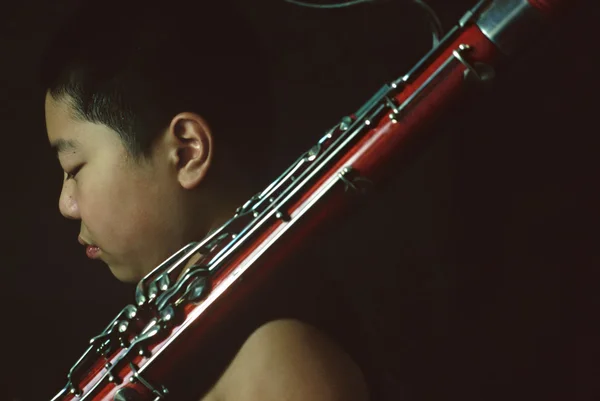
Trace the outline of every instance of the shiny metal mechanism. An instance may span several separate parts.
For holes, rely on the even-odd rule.
[[[343,117],[340,123],[339,127],[341,131],[347,131],[352,123],[353,122],[351,117],[346,116],[344,117]]]
[[[340,179],[345,185],[345,192],[349,189],[353,189],[353,190],[357,191],[358,189],[348,177],[348,176],[353,170],[351,166],[346,166],[337,174]]]
[[[109,382],[117,384],[121,384],[122,383],[122,379],[118,376],[114,376],[113,374],[109,373],[107,379]]]
[[[482,9],[490,4],[493,0],[481,0],[477,5],[465,13],[459,21],[459,26],[464,27],[476,21]]]
[[[496,0],[484,11],[481,14],[476,23],[484,35],[490,39],[505,55],[512,55],[517,49],[517,45],[526,42],[522,39],[533,36],[533,32],[538,31],[539,26],[543,21],[542,16],[539,11],[532,6],[528,0]]]
[[[140,394],[133,389],[128,387],[123,387],[117,391],[114,397],[114,401],[141,401]]]
[[[358,174],[358,171],[351,166],[346,166],[338,173],[338,177],[344,184],[346,193],[350,189],[355,193],[362,195],[365,195],[369,189],[373,186],[373,182],[366,178]]]
[[[472,48],[468,45],[464,44],[460,44],[458,48],[453,51],[453,56],[463,64],[467,67],[464,75],[465,79],[473,79],[480,82],[484,82],[492,80],[495,76],[495,70],[490,66],[486,64],[482,63],[474,63],[474,64],[467,60],[466,55]]]
[[[278,211],[277,211],[275,215],[276,218],[281,220],[285,222],[289,222],[291,219],[291,218],[286,212]]]
[[[398,110],[399,105],[398,105],[393,97],[387,96],[385,98],[386,105],[390,108],[391,112],[388,115],[393,124],[399,123],[397,118],[400,113],[399,108]]]
[[[145,379],[141,376],[136,368],[133,363],[129,363],[129,367],[133,373],[129,380],[132,383],[138,382],[142,384],[150,391],[155,395],[154,401],[163,400],[169,393],[168,389],[164,386],[160,386],[160,391],[153,386]]]
[[[186,256],[190,256],[200,248],[202,244],[193,241],[192,243],[188,244],[175,253],[153,270],[141,280],[136,287],[135,296],[136,304],[140,307],[156,299],[160,292],[162,292],[165,284],[169,285],[169,279],[168,275],[178,268],[182,268],[186,260]],[[160,286],[156,283],[152,285],[148,284],[153,281],[154,281],[159,274],[164,275],[168,276],[164,278],[158,277],[160,281]],[[211,240],[215,233],[205,240],[207,241]]]

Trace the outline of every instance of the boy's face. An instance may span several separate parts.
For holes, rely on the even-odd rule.
[[[106,126],[77,120],[73,116],[69,103],[63,99],[56,100],[47,95],[45,107],[47,132],[50,143],[57,151],[59,162],[65,173],[59,204],[60,211],[65,217],[81,221],[79,241],[91,246],[86,246],[87,256],[104,261],[119,280],[131,282],[137,281],[185,243],[185,207],[180,190],[167,156],[159,150],[153,153],[150,159],[139,163],[132,158],[116,132]]]

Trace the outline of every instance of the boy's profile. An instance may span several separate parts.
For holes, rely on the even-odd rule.
[[[269,125],[268,68],[248,27],[222,2],[187,2],[180,0],[155,6],[137,1],[88,2],[72,16],[48,48],[42,72],[45,95],[45,111],[48,140],[57,153],[65,177],[58,205],[63,216],[80,222],[79,240],[89,257],[103,261],[118,280],[136,282],[185,244],[200,239],[223,222],[264,183],[268,165]],[[215,383],[211,383],[202,400],[268,400],[361,401],[369,399],[367,386],[360,367],[345,351],[312,325],[296,318],[265,320],[252,331]],[[185,372],[192,378],[196,372]]]

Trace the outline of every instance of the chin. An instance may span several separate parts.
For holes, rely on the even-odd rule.
[[[121,266],[109,265],[109,268],[116,279],[124,283],[135,284],[139,282],[144,276],[136,272],[136,270],[126,266]]]

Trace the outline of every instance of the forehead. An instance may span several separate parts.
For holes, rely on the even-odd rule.
[[[57,99],[49,95],[46,95],[45,106],[45,114],[47,134],[51,146],[57,151],[59,155],[85,151],[100,148],[113,148],[120,151],[124,148],[117,133],[104,125],[82,120],[76,117],[76,115],[69,99],[65,97]]]

